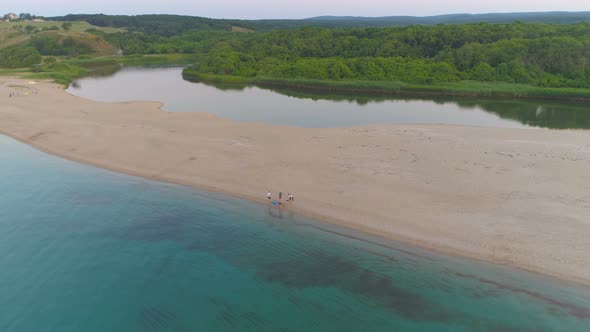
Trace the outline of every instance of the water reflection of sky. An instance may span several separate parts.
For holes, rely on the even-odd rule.
[[[80,80],[67,90],[75,95],[101,101],[122,101],[145,100],[160,101],[165,104],[164,110],[176,112],[209,112],[228,119],[310,127],[341,127],[359,125],[386,123],[452,124],[497,127],[526,127],[538,124],[529,122],[525,117],[539,115],[535,108],[528,110],[533,114],[514,115],[514,109],[508,115],[484,109],[476,100],[461,102],[426,100],[381,99],[368,97],[355,99],[354,96],[327,97],[323,100],[321,95],[306,95],[290,96],[288,91],[280,93],[256,87],[247,87],[243,89],[220,89],[204,84],[184,81],[181,76],[182,68],[126,68],[109,77],[96,78],[88,77]]]

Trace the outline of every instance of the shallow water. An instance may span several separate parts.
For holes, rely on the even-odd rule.
[[[89,77],[78,80],[67,90],[72,94],[100,101],[126,101],[143,100],[160,101],[165,103],[164,109],[173,112],[209,112],[228,119],[309,127],[344,127],[358,125],[390,123],[452,124],[494,127],[528,127],[573,128],[590,129],[590,108],[586,104],[524,101],[520,100],[448,99],[403,99],[383,96],[343,95],[305,92],[281,89],[264,89],[257,87],[214,86],[184,81],[181,74],[182,68],[128,68],[108,70],[103,77]]]
[[[287,212],[225,196],[118,174],[78,164],[47,155],[0,135],[0,327],[1,331],[364,331],[587,331],[590,324],[590,289],[511,269],[438,255],[291,215]]]

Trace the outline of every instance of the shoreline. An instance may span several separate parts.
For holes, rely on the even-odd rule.
[[[540,275],[574,285],[590,287],[590,282],[584,279],[576,280],[561,274],[554,274],[521,266],[513,265],[505,262],[486,259],[479,256],[457,250],[453,250],[442,247],[433,246],[427,242],[420,242],[402,237],[398,237],[393,234],[383,234],[378,229],[366,228],[361,225],[347,222],[327,215],[310,213],[293,205],[285,208],[284,212],[291,212],[299,216],[341,227],[353,231],[360,232],[366,235],[376,237],[388,241],[393,241],[406,246],[418,248],[442,255],[482,262],[495,265],[502,266]],[[234,192],[225,191],[219,188],[192,184],[182,181],[178,181],[165,177],[143,175],[139,172],[129,171],[124,169],[111,167],[106,164],[102,165],[95,162],[77,158],[71,155],[55,152],[42,146],[37,145],[29,141],[24,141],[5,133],[0,128],[0,135],[4,135],[44,153],[72,162],[105,170],[123,175],[140,178],[148,180],[191,188],[208,192],[220,194],[234,198],[243,200],[263,206],[268,206],[268,201]]]
[[[433,86],[395,82],[367,81],[341,81],[325,80],[269,78],[265,77],[255,78],[196,73],[186,73],[186,68],[183,72],[183,79],[192,82],[199,82],[207,84],[256,86],[264,88],[289,88],[305,92],[354,93],[367,95],[386,96],[413,97],[421,98],[432,97],[463,98],[467,99],[480,98],[500,98],[518,100],[532,100],[583,102],[590,101],[590,89],[575,89],[543,88],[525,85],[497,82],[477,82],[465,81],[456,83],[470,84],[483,89],[479,90],[470,90],[466,88],[456,87],[451,84],[447,85]],[[524,90],[518,92],[519,88]]]
[[[16,120],[16,126],[0,121],[0,133],[10,137],[44,152],[73,161],[91,165],[117,172],[159,181],[183,185],[220,193],[263,204],[266,202],[265,191],[259,189],[268,185],[260,186],[254,190],[246,190],[248,183],[241,183],[230,185],[225,182],[217,182],[217,180],[182,167],[177,167],[176,172],[168,167],[152,167],[160,163],[146,155],[146,159],[150,165],[143,165],[142,160],[125,165],[125,158],[121,158],[120,152],[127,154],[137,152],[136,148],[116,147],[124,151],[115,151],[111,158],[107,157],[104,161],[101,155],[108,154],[108,146],[104,152],[104,145],[99,146],[100,153],[78,152],[84,146],[84,142],[76,142],[77,148],[68,147],[71,138],[81,138],[88,142],[87,146],[96,145],[96,137],[88,136],[87,128],[100,132],[102,125],[110,126],[108,131],[114,132],[119,121],[116,112],[121,111],[125,112],[124,118],[126,125],[136,125],[145,118],[157,118],[145,124],[148,129],[137,130],[137,135],[133,135],[134,143],[145,144],[146,140],[169,142],[172,131],[162,137],[155,135],[150,135],[150,130],[156,130],[158,122],[173,118],[189,118],[198,122],[205,122],[205,125],[185,125],[190,129],[197,127],[202,129],[208,126],[214,126],[213,131],[225,129],[225,134],[216,135],[215,139],[223,139],[230,137],[229,141],[231,146],[237,146],[238,150],[224,151],[227,144],[213,144],[210,148],[206,143],[203,147],[206,153],[217,154],[224,154],[229,153],[224,160],[240,160],[239,156],[233,157],[230,152],[243,153],[243,149],[250,150],[254,145],[246,140],[234,139],[235,135],[234,131],[245,131],[253,135],[262,129],[272,131],[261,138],[274,138],[276,132],[288,131],[294,133],[301,132],[303,136],[314,138],[317,133],[346,137],[352,135],[352,139],[346,144],[355,145],[355,132],[387,131],[392,128],[403,131],[413,130],[419,132],[430,130],[439,135],[451,133],[455,131],[476,132],[480,131],[506,133],[518,133],[525,136],[538,135],[531,132],[538,132],[530,129],[464,128],[460,126],[422,125],[391,125],[367,126],[339,129],[306,129],[284,126],[275,126],[252,123],[240,123],[216,118],[206,114],[194,114],[184,115],[167,113],[161,110],[162,103],[146,102],[116,103],[100,103],[69,95],[64,89],[54,84],[43,82],[40,94],[44,96],[44,92],[51,92],[53,98],[63,103],[62,105],[80,103],[85,105],[75,105],[72,109],[64,111],[54,110],[66,122],[75,120],[86,127],[76,133],[65,132],[65,137],[50,138],[58,135],[62,132],[61,128],[53,133],[48,135],[55,120],[55,113],[46,119],[39,121],[43,115],[37,112],[29,117],[24,117]],[[546,275],[586,286],[590,285],[590,275],[586,269],[583,273],[574,273],[577,267],[586,265],[573,266],[574,270],[564,271],[549,267],[534,260],[527,263],[525,259],[517,259],[509,254],[512,249],[502,255],[489,255],[489,249],[470,250],[478,247],[470,248],[452,242],[458,239],[446,238],[444,234],[440,234],[441,240],[432,238],[433,234],[438,236],[436,224],[433,229],[429,229],[429,221],[422,221],[415,225],[411,221],[409,226],[407,219],[404,224],[399,218],[388,217],[384,219],[382,214],[364,214],[362,209],[350,209],[346,205],[358,203],[357,199],[346,199],[342,202],[331,200],[329,196],[320,205],[312,201],[307,196],[308,190],[294,190],[298,202],[303,202],[287,209],[299,215],[327,222],[412,246],[415,246],[448,255],[490,262]],[[9,114],[18,118],[18,112],[29,110],[30,106],[46,104],[47,99],[36,103],[25,103]],[[212,162],[212,171],[208,165],[206,170],[215,176],[224,175],[224,171],[216,172],[217,168],[224,165],[220,163]],[[337,181],[327,181],[334,182],[336,187],[340,185],[346,186],[348,180],[354,182],[354,177],[344,177]],[[453,213],[446,216],[438,214],[429,215],[430,223],[437,220],[452,217]],[[87,115],[92,114],[99,117],[87,125],[82,119]],[[166,147],[160,148],[161,152],[166,151],[172,156],[183,153],[183,148],[176,151],[167,151]],[[170,124],[170,128],[183,129],[185,120],[181,119],[182,124],[177,122]],[[29,121],[35,122],[39,126],[49,130],[39,130],[39,128],[26,128]],[[107,117],[101,117],[99,113],[111,108],[120,109],[109,113]],[[581,136],[581,132],[567,131],[565,136]],[[548,137],[565,135],[541,130]],[[367,188],[378,190],[385,189],[377,187],[379,183],[374,183]],[[590,139],[584,137],[582,146],[590,146]],[[478,236],[477,232],[465,233],[467,240],[471,236]],[[588,234],[588,227],[583,227],[580,231],[581,235]],[[272,159],[281,159],[283,153],[277,153],[277,156],[268,156]],[[582,214],[576,217],[583,218],[583,214],[588,208],[583,205],[581,210]],[[503,230],[499,230],[500,235],[508,236],[510,232]],[[260,178],[258,167],[251,175]],[[319,168],[316,173],[322,175],[326,174],[324,169]],[[391,211],[385,206],[381,206],[385,215]],[[370,223],[362,219],[376,219],[377,223]],[[490,242],[484,234],[478,234],[481,239]],[[423,228],[427,229],[429,234],[420,235]],[[332,187],[327,193],[338,195]],[[361,189],[361,198],[366,187],[346,189]],[[206,134],[197,137],[204,139],[211,138]],[[590,157],[590,152],[584,151],[583,157]],[[453,226],[455,231],[459,230],[460,223]],[[25,80],[13,79],[8,79],[23,83]],[[417,192],[415,196],[419,198],[423,193]],[[501,218],[503,214],[499,213],[494,218]],[[155,151],[147,151],[146,154],[152,155]],[[83,108],[95,109],[83,112]],[[0,111],[0,119],[3,119],[3,111]],[[266,169],[267,165],[263,163],[262,170]],[[379,193],[388,193],[387,188]],[[0,84],[0,90],[7,87]],[[99,133],[99,137],[108,137]],[[165,161],[162,166],[169,166]],[[395,226],[402,226],[398,231]],[[43,97],[33,96],[39,100]],[[270,169],[276,168],[271,164]],[[316,190],[309,190],[310,194]],[[429,200],[422,200],[423,204]],[[388,140],[391,136],[385,135]],[[509,242],[502,245],[511,245]],[[564,240],[566,248],[568,243]],[[309,142],[304,142],[306,147]],[[343,215],[341,210],[346,210]],[[231,168],[234,172],[237,168]],[[321,152],[318,157],[322,156]]]

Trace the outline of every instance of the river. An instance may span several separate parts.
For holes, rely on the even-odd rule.
[[[71,94],[99,101],[118,102],[140,100],[164,102],[164,110],[172,112],[202,112],[211,113],[226,119],[306,127],[344,127],[362,125],[394,123],[413,124],[449,124],[494,127],[522,128],[541,127],[560,129],[572,128],[581,129],[590,129],[590,107],[583,103],[572,103],[541,101],[477,99],[473,98],[451,99],[398,98],[389,96],[338,94],[305,92],[285,89],[268,89],[252,86],[217,86],[200,83],[193,83],[183,80],[180,67],[164,68],[123,67],[108,72],[108,76],[96,77],[91,76],[77,80],[68,90]]]

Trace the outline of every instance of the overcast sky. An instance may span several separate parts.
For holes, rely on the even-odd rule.
[[[0,0],[0,12],[29,12],[34,14],[48,16],[75,13],[134,14],[157,13],[178,14],[222,18],[258,19],[263,18],[301,18],[324,15],[377,16],[411,15],[420,16],[455,13],[473,13],[539,11],[590,11],[590,0],[397,0],[302,0],[292,1],[270,0],[107,0]]]

